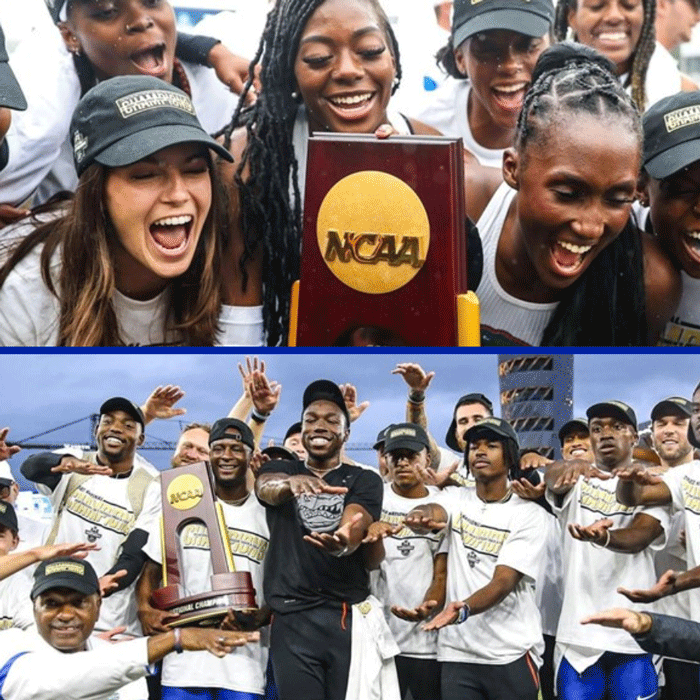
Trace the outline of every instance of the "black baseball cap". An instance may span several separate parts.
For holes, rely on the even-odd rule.
[[[533,37],[541,37],[548,33],[554,20],[555,11],[552,0],[455,0],[452,26],[452,47],[457,48],[468,38],[476,33],[499,29],[509,30]]]
[[[144,415],[140,407],[130,400],[123,397],[112,397],[104,402],[100,408],[99,414],[104,415],[119,410],[123,411],[129,415],[135,420],[145,429],[145,420]]]
[[[252,431],[249,426],[239,419],[231,418],[226,417],[218,420],[212,426],[209,435],[208,443],[210,447],[215,441],[227,438],[237,440],[253,450],[255,449],[255,440]]]
[[[622,401],[614,400],[609,401],[595,404],[588,408],[586,414],[589,420],[593,418],[616,418],[631,425],[637,431],[637,421],[635,413],[631,407]]]
[[[228,161],[233,161],[231,154],[206,133],[200,124],[189,96],[179,89],[154,76],[117,76],[100,82],[82,97],[73,114],[70,130],[75,165],[79,176],[93,161],[109,167],[118,167],[132,164],[164,148],[182,143],[195,142],[207,146]]]
[[[385,430],[384,452],[389,453],[396,449],[408,449],[415,452],[419,452],[424,448],[429,449],[430,445],[428,436],[422,427],[413,423],[399,423],[388,426]]]
[[[644,144],[643,167],[652,178],[663,179],[700,160],[700,91],[678,93],[660,100],[649,108],[643,116]]]
[[[4,526],[9,529],[15,532],[18,532],[18,522],[16,512],[13,505],[5,501],[0,501],[0,525]]]
[[[344,399],[343,395],[338,385],[329,380],[321,379],[313,382],[305,389],[302,402],[304,411],[313,401],[323,400],[332,402],[340,408],[346,418],[346,427],[350,427],[350,417]]]
[[[26,110],[27,106],[26,100],[19,84],[9,64],[9,57],[6,50],[4,33],[0,25],[0,107],[6,107],[16,110]]]
[[[517,435],[512,426],[504,419],[492,416],[486,418],[468,429],[465,433],[464,438],[466,443],[465,454],[468,452],[470,442],[484,435],[494,434],[498,437],[513,441],[519,450],[519,443]]]
[[[46,4],[49,12],[54,22],[57,23],[66,19],[65,12],[62,17],[61,11],[64,10],[64,6],[67,4],[67,0],[46,0]]]
[[[588,420],[581,418],[574,418],[566,423],[559,429],[558,436],[561,445],[563,445],[565,437],[575,431],[584,431],[587,435],[589,432]]]
[[[295,422],[290,426],[285,435],[283,441],[286,441],[289,437],[293,435],[300,434],[302,429],[301,422]]]
[[[99,581],[93,568],[87,561],[70,557],[58,557],[40,563],[34,573],[34,584],[30,595],[32,600],[48,589],[59,588],[67,588],[88,595],[99,592]]]
[[[373,446],[374,450],[382,449],[385,443],[387,431],[393,427],[394,427],[394,424],[390,424],[378,432],[375,442]]]
[[[659,418],[671,415],[682,415],[689,418],[692,414],[693,405],[691,401],[682,397],[674,396],[665,399],[656,404],[651,411],[651,420],[653,421]]]
[[[272,460],[288,460],[295,461],[299,459],[296,453],[289,449],[281,445],[273,445],[265,448],[261,451],[262,454],[267,456]]]
[[[453,418],[445,438],[446,444],[455,451],[460,452],[461,450],[456,440],[455,433],[457,425],[455,416],[458,408],[463,405],[478,403],[483,405],[491,415],[493,411],[493,406],[491,401],[487,397],[480,393],[471,393],[460,397],[455,406],[453,412]]]

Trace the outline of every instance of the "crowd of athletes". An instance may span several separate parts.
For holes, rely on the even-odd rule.
[[[164,584],[160,474],[139,452],[149,422],[181,417],[183,391],[176,385],[157,387],[141,406],[126,397],[109,397],[99,408],[95,452],[68,449],[23,456],[4,428],[0,436],[0,455],[5,458],[0,475],[0,694],[9,700],[65,697],[137,699],[384,698],[565,698],[697,698],[700,651],[698,621],[700,482],[700,394],[660,398],[647,418],[620,399],[601,400],[559,429],[562,459],[552,461],[534,450],[522,449],[511,425],[494,414],[492,400],[476,391],[457,397],[450,427],[428,424],[432,374],[414,363],[400,363],[393,371],[408,390],[406,407],[377,428],[376,464],[358,464],[344,451],[353,423],[367,419],[353,385],[317,379],[299,396],[284,396],[285,414],[297,412],[301,420],[289,426],[282,445],[263,445],[266,426],[281,402],[281,377],[269,378],[264,363],[253,359],[240,366],[244,391],[227,416],[185,425],[172,456],[172,469],[204,461],[210,470],[236,571],[250,571],[258,608],[243,615],[232,610],[210,627],[179,625],[175,616],[156,606],[152,594]],[[180,530],[181,598],[212,590],[209,534],[204,523],[193,520]],[[42,524],[16,509],[18,471],[52,500],[52,522]],[[640,436],[638,421],[652,421]]]

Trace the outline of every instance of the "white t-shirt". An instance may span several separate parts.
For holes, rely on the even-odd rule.
[[[587,526],[603,518],[613,519],[613,529],[629,527],[636,514],[643,511],[657,518],[664,527],[668,527],[668,516],[665,508],[641,509],[621,505],[616,498],[617,476],[608,480],[579,478],[578,482],[561,498],[548,490],[547,498],[560,522],[563,535],[562,551],[564,579],[563,603],[557,633],[557,644],[577,647],[572,653],[565,652],[566,657],[579,673],[592,664],[606,651],[628,654],[640,654],[644,653],[631,635],[623,630],[607,628],[597,625],[581,625],[580,620],[590,614],[615,607],[642,609],[617,592],[618,587],[649,589],[656,581],[653,560],[653,548],[649,547],[636,554],[620,553],[577,540],[569,535],[567,526],[572,523]],[[652,546],[661,548],[666,539],[662,538]]]
[[[264,694],[267,659],[266,634],[262,641],[236,648],[222,660],[206,651],[188,652],[169,655],[163,659],[162,685],[169,687],[194,687],[223,688],[247,693]],[[263,606],[263,564],[269,541],[269,530],[264,507],[252,493],[241,506],[233,506],[220,501],[225,519],[236,571],[250,571],[256,592],[256,603]],[[208,534],[203,524],[193,523],[184,527],[181,536],[184,578],[181,583],[186,597],[212,590],[211,581],[212,570]],[[157,537],[150,537],[143,550],[155,562],[162,563],[161,539]]]
[[[476,141],[472,133],[468,118],[467,106],[471,88],[468,80],[449,77],[432,93],[430,101],[421,112],[416,115],[417,119],[435,128],[447,137],[462,137],[464,147],[472,153],[483,166],[501,169],[505,149],[492,149],[483,146]]]
[[[513,662],[529,652],[538,662],[544,648],[540,619],[535,597],[535,581],[538,576],[543,549],[546,512],[538,505],[521,499],[513,493],[506,502],[486,503],[477,496],[476,489],[453,487],[444,490],[442,504],[447,510],[450,520],[443,548],[447,549],[447,602],[465,599],[491,582],[496,566],[505,565],[523,574],[516,587],[503,601],[486,611],[472,616],[463,624],[446,626],[438,632],[438,661],[501,665]]]
[[[677,524],[677,530],[684,528],[686,533],[686,542],[687,568],[692,569],[700,564],[700,461],[695,460],[689,463],[677,466],[663,473],[661,477],[673,496],[671,506],[674,515],[680,513],[683,517],[682,523]],[[668,597],[668,601],[682,596],[679,602],[681,606],[685,600],[689,606],[690,618],[694,620],[700,620],[700,602],[697,591],[690,591]],[[674,550],[677,560],[681,555],[683,550],[677,546]],[[670,566],[666,568],[676,568]]]
[[[426,632],[421,629],[423,622],[416,623],[402,620],[392,614],[390,608],[396,606],[412,609],[420,605],[433,578],[433,561],[441,540],[441,534],[418,535],[405,526],[397,534],[384,538],[385,557],[380,566],[379,574],[372,582],[372,592],[383,603],[385,616],[391,631],[404,656],[436,659],[437,645],[437,632]],[[440,495],[436,487],[428,487],[429,494],[421,498],[406,498],[396,493],[388,482],[384,487],[381,521],[397,526],[413,508],[428,503],[439,502]]]
[[[664,346],[695,346],[700,345],[700,279],[694,278],[681,269],[682,295],[678,308],[672,317],[667,323],[658,344]]]
[[[539,345],[543,334],[557,307],[557,302],[549,303],[537,303],[521,300],[507,293],[498,281],[496,273],[496,260],[497,248],[508,211],[516,192],[503,182],[496,191],[476,224],[482,241],[484,265],[482,278],[476,292],[480,306],[481,340],[482,345]]]
[[[117,478],[101,475],[94,475],[82,482],[68,498],[61,513],[59,526],[54,542],[67,543],[88,541],[97,543],[100,549],[89,552],[86,559],[93,567],[98,577],[106,573],[116,562],[122,545],[129,533],[136,528],[151,532],[161,512],[161,492],[158,471],[139,455],[129,478]],[[96,629],[107,630],[123,625],[127,627],[128,634],[141,635],[141,629],[137,619],[137,605],[134,593],[134,584],[103,599]],[[140,514],[136,518],[128,493],[128,483],[137,473],[138,469],[143,469],[156,478],[146,488]],[[56,488],[52,491],[45,485],[37,484],[38,491],[49,496],[55,513],[62,501],[72,474],[64,474]],[[82,451],[72,449],[56,451],[82,458]]]
[[[43,245],[37,245],[12,269],[0,290],[0,346],[53,346],[57,344],[60,309],[59,299],[49,291],[42,277],[40,258]],[[170,288],[166,287],[160,294],[150,300],[141,301],[130,298],[115,290],[112,302],[117,318],[120,334],[127,346],[142,346],[172,344],[176,342],[176,335],[171,332],[164,334],[166,318],[170,305]],[[222,305],[219,320],[221,329],[215,341],[215,345],[261,345],[263,332],[262,306],[243,307]],[[60,253],[56,251],[51,261],[51,273],[54,280],[58,279],[60,264]]]

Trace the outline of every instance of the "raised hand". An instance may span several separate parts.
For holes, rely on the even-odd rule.
[[[141,408],[147,423],[155,419],[169,419],[175,417],[184,415],[187,409],[181,408],[174,408],[174,404],[184,397],[185,394],[178,385],[166,385],[164,386],[157,386],[151,393]]]
[[[651,628],[651,619],[647,614],[621,608],[614,608],[591,615],[581,620],[581,624],[596,624],[607,627],[614,628],[623,629],[631,634],[638,634],[646,632]]]
[[[343,395],[344,401],[350,417],[350,421],[352,422],[356,421],[369,406],[371,402],[365,401],[359,404],[357,402],[357,390],[355,386],[349,383],[338,385]]]
[[[426,391],[435,375],[434,371],[426,373],[420,365],[416,363],[398,363],[391,373],[401,375],[411,390],[420,391]]]
[[[609,539],[608,533],[610,528],[614,525],[613,519],[608,518],[598,520],[592,524],[587,526],[578,525],[572,523],[568,525],[568,530],[571,536],[575,539],[604,546]]]
[[[0,460],[6,460],[21,450],[21,447],[17,445],[8,446],[6,443],[6,439],[9,432],[9,426],[4,428],[0,429]]]

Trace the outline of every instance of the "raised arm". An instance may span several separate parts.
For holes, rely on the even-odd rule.
[[[646,464],[635,462],[630,466],[614,470],[614,474],[619,479],[616,491],[616,499],[624,505],[631,506],[643,505],[647,506],[656,505],[665,505],[671,502],[672,498],[671,492],[660,476],[654,474],[648,469]]]
[[[255,491],[258,498],[265,503],[271,506],[278,506],[302,494],[317,494],[321,493],[340,494],[348,493],[346,487],[331,486],[323,480],[309,475],[291,475],[283,473],[276,473],[266,472],[258,476],[255,483]]]

